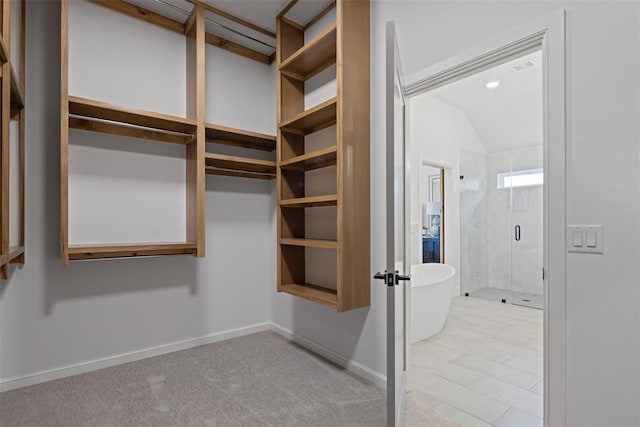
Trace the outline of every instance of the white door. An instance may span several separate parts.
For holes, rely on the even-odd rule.
[[[383,279],[387,288],[387,426],[402,426],[404,403],[406,392],[406,341],[405,308],[405,287],[408,283],[405,247],[405,108],[402,90],[401,70],[399,60],[394,23],[388,21],[386,29],[386,115],[387,163],[386,167],[387,239],[387,255],[386,270],[384,274],[376,273],[376,278]]]

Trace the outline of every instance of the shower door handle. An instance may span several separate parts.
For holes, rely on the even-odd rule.
[[[516,241],[520,241],[521,239],[521,229],[520,225],[516,225],[515,228],[515,239]]]

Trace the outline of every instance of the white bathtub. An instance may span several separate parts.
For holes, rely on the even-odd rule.
[[[426,339],[438,333],[442,330],[448,314],[452,298],[456,271],[452,266],[445,264],[430,263],[413,265],[411,269],[411,333],[412,343]]]

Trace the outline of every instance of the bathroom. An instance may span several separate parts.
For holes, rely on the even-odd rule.
[[[459,425],[506,426],[543,425],[543,327],[544,303],[543,280],[544,192],[542,73],[542,54],[538,51],[515,57],[472,75],[411,98],[409,105],[409,142],[411,176],[409,186],[409,246],[412,280],[408,318],[412,347],[409,362],[409,401],[426,411],[431,410]]]

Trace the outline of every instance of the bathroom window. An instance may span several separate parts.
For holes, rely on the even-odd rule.
[[[499,173],[497,176],[497,188],[500,189],[543,185],[544,177],[543,169],[535,169],[531,170],[512,172]]]

